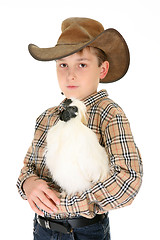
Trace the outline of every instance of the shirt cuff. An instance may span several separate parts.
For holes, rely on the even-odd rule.
[[[31,177],[39,177],[35,174],[31,173],[31,174],[28,175],[28,174],[21,179],[19,178],[16,185],[18,189],[18,191],[20,195],[22,198],[22,199],[27,200],[27,196],[26,195],[23,188],[23,184],[25,181],[27,179]]]

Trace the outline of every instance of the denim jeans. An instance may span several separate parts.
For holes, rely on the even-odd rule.
[[[34,222],[34,240],[110,240],[110,232],[109,219],[107,214],[106,217],[101,221],[97,223],[87,226],[78,228],[74,228],[74,229],[73,233],[67,234],[65,234],[50,230],[51,229],[42,228],[44,227],[40,226],[35,217]]]

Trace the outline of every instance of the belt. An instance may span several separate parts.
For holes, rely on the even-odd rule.
[[[93,218],[92,219],[88,219],[83,217],[68,219],[59,220],[47,218],[45,217],[46,218],[37,215],[37,221],[42,227],[66,234],[68,234],[72,232],[74,228],[78,228],[94,224],[98,222],[103,220],[106,216],[106,214],[100,214],[102,215],[97,215]]]

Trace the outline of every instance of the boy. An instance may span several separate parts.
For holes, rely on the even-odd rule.
[[[44,153],[46,145],[46,136],[49,128],[54,125],[59,121],[59,116],[63,108],[63,101],[59,106],[48,109],[37,118],[34,138],[31,146],[28,151],[24,161],[24,166],[21,171],[17,184],[20,193],[23,198],[28,200],[31,207],[36,214],[35,223],[34,240],[65,239],[87,239],[106,240],[110,239],[110,232],[108,215],[108,211],[131,204],[141,185],[142,175],[142,164],[139,152],[134,142],[128,120],[123,111],[118,105],[108,98],[106,90],[97,91],[99,82],[107,83],[116,81],[123,77],[127,71],[129,66],[129,51],[126,43],[122,36],[114,29],[110,29],[104,30],[103,26],[98,22],[94,20],[86,18],[69,18],[62,22],[62,33],[59,38],[56,46],[52,48],[40,48],[32,44],[29,45],[29,50],[31,54],[35,59],[43,61],[56,60],[57,76],[60,88],[66,98],[76,98],[83,101],[87,107],[88,121],[86,125],[95,132],[100,143],[105,149],[108,155],[110,163],[110,176],[102,182],[97,182],[93,187],[82,194],[71,196],[66,195],[61,197],[57,186],[52,182],[51,177],[45,163],[45,157]]]

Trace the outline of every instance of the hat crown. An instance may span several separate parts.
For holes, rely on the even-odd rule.
[[[57,43],[58,45],[63,44],[75,44],[84,43],[90,41],[96,37],[102,32],[104,31],[104,28],[102,24],[95,20],[87,18],[69,18],[65,20],[62,23],[61,27],[62,33],[59,38]]]

